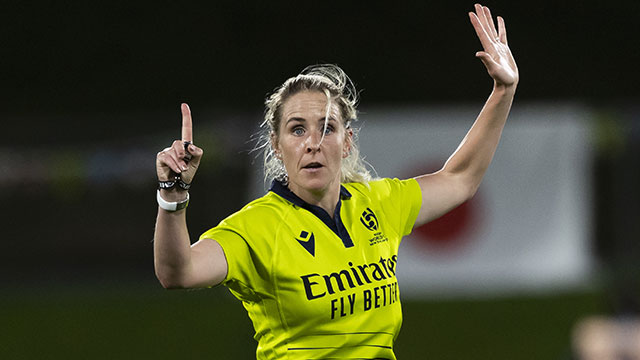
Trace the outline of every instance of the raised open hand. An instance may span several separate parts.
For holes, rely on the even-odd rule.
[[[475,4],[475,12],[469,12],[470,20],[483,47],[483,51],[476,52],[476,55],[484,64],[489,74],[494,80],[496,85],[507,86],[514,86],[518,84],[519,76],[518,69],[507,42],[507,35],[504,20],[501,16],[497,16],[498,28],[496,29],[491,13],[488,7],[479,4]]]
[[[160,181],[174,180],[176,176],[180,176],[185,183],[191,183],[196,172],[204,151],[193,144],[192,118],[189,106],[185,103],[181,104],[182,120],[182,139],[174,141],[170,147],[166,148],[157,154],[156,163],[157,176]]]

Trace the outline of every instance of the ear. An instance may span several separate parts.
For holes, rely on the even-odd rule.
[[[276,157],[276,158],[281,159],[282,157],[277,138],[277,136],[273,131],[270,135],[270,140],[271,146],[273,150]]]
[[[341,157],[345,158],[349,156],[351,152],[351,147],[353,139],[353,131],[351,128],[347,128],[345,134],[345,138],[343,148],[343,156]]]

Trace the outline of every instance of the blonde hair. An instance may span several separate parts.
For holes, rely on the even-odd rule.
[[[357,120],[357,108],[358,96],[354,84],[339,66],[331,64],[322,64],[305,67],[299,75],[288,79],[265,100],[265,111],[264,120],[261,125],[261,134],[257,149],[262,149],[264,157],[264,171],[265,181],[276,179],[287,183],[287,174],[283,163],[275,154],[271,141],[272,136],[278,136],[282,108],[287,99],[296,94],[303,91],[318,91],[327,95],[327,112],[333,98],[338,106],[345,129],[350,129],[353,133],[350,146],[350,152],[347,157],[342,160],[341,171],[341,182],[352,182],[365,183],[371,180],[371,175],[365,166],[365,162],[360,156],[357,144],[357,129],[352,129],[352,122]],[[328,117],[325,117],[325,127],[326,123]]]

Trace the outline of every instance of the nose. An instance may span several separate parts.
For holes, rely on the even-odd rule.
[[[305,140],[305,151],[308,153],[314,153],[319,151],[320,149],[320,142],[321,136],[316,133],[315,131],[310,133]]]

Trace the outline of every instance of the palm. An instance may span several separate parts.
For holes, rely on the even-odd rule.
[[[483,51],[476,52],[476,56],[480,58],[486,67],[489,74],[494,80],[497,85],[509,86],[516,85],[519,79],[518,69],[512,54],[508,45],[504,20],[500,17],[497,18],[498,22],[498,29],[495,25],[489,9],[476,3],[475,7],[476,13],[470,12],[469,14],[471,22],[483,47]]]

